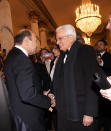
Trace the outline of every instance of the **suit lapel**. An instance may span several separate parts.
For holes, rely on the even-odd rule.
[[[58,75],[61,70],[62,67],[63,69],[63,62],[65,54],[64,52],[61,52],[61,54],[57,62],[56,67],[54,73],[53,81],[54,83]]]
[[[77,42],[75,42],[72,46],[69,52],[66,60],[65,66],[65,68],[67,64],[68,65],[73,62],[76,63],[77,55],[78,50],[80,46],[81,45]]]

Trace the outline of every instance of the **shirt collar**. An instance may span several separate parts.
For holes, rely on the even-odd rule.
[[[105,51],[99,54],[101,54],[102,57],[104,55]]]
[[[15,47],[19,49],[27,56],[29,56],[27,51],[25,49],[18,45],[15,45]]]

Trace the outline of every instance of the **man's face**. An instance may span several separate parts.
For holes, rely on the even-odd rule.
[[[111,33],[111,13],[109,16],[108,23],[106,27],[106,29],[108,29]]]
[[[31,39],[29,43],[30,43],[29,46],[30,50],[29,48],[30,51],[29,52],[31,55],[36,53],[37,49],[37,46],[36,37],[34,33],[32,33],[32,35]]]
[[[63,30],[59,30],[56,34],[57,45],[58,44],[60,48],[60,50],[65,51],[69,48],[70,48],[73,42],[72,41],[69,37],[71,36],[67,36]]]
[[[99,41],[96,46],[96,48],[98,52],[102,52],[106,50],[106,47],[104,43],[105,42]]]

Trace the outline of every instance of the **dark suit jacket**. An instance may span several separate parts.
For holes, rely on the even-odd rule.
[[[54,77],[53,85],[56,93],[56,100],[57,110],[60,112],[64,111],[67,116],[67,120],[68,119],[75,121],[79,121],[82,116],[86,114],[86,115],[93,116],[97,116],[97,97],[92,88],[91,87],[92,85],[93,75],[95,71],[96,67],[96,56],[94,51],[93,48],[87,45],[83,45],[77,42],[75,42],[72,46],[68,54],[68,56],[64,65],[63,63],[64,55],[63,51],[60,56],[60,57],[56,66]]]
[[[111,105],[110,101],[104,98],[99,94],[99,112],[100,116],[103,116],[108,117],[108,120],[110,116],[111,118]],[[102,55],[101,59],[103,60],[104,64],[105,65],[101,66],[100,67],[106,74],[106,76],[111,76],[111,54],[107,52],[106,52]],[[109,88],[109,87],[110,86],[106,87]]]
[[[35,67],[39,74],[40,79],[42,86],[43,90],[46,91],[50,89],[50,85],[51,81],[50,76],[47,71],[45,64],[41,63],[37,63],[39,62],[35,63],[34,62]]]
[[[29,58],[20,50],[16,48],[13,48],[9,53],[5,62],[4,73],[5,73],[7,85],[12,111],[15,115],[19,116],[24,123],[33,131],[44,131],[44,109],[48,109],[50,106],[50,99],[46,96],[43,95],[43,92],[39,81],[38,72],[36,72],[36,71],[33,64]]]
[[[104,71],[105,72],[107,76],[111,76],[111,54],[107,52],[105,52],[102,57],[101,57],[104,63],[104,65],[102,66],[100,66]]]

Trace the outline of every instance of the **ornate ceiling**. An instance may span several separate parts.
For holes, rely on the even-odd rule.
[[[50,13],[53,17],[54,19],[58,26],[59,25],[65,24],[69,23],[75,26],[75,11],[77,7],[81,5],[82,0],[42,0],[42,1],[45,5]],[[106,25],[109,13],[110,11],[111,13],[111,0],[91,0],[91,2],[96,4],[99,5],[100,9],[100,13],[102,16],[102,23],[101,25],[96,32],[97,33],[99,33],[103,31],[104,30],[104,26]]]
[[[12,14],[14,31],[15,32],[19,29],[24,27],[25,26],[30,26],[29,13],[34,10],[39,17],[39,23],[43,23],[42,22],[46,23],[46,26],[49,32],[50,35],[52,30],[52,34],[53,32],[58,25],[67,24],[71,24],[75,26],[75,11],[77,7],[81,5],[81,0],[9,0],[11,6],[11,10]],[[111,0],[91,0],[92,2],[100,6],[100,13],[102,16],[102,23],[96,31],[95,33],[94,31],[92,38],[101,37],[99,36],[104,37],[105,32],[106,32],[105,28],[107,21],[109,13],[111,10]],[[92,43],[95,43],[96,39],[95,41]],[[79,31],[81,30],[76,30]]]

